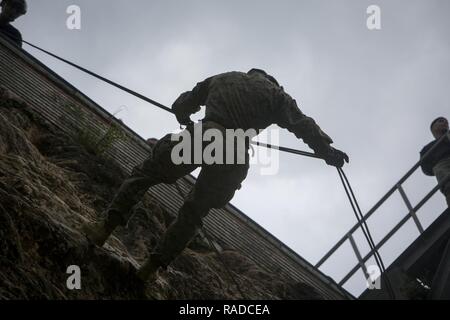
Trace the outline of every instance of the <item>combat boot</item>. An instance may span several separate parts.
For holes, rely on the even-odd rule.
[[[150,256],[141,267],[138,271],[137,275],[142,281],[147,282],[147,281],[152,282],[156,280],[157,276],[157,272],[158,270],[162,265],[160,261],[159,255],[155,254],[151,254]]]
[[[85,223],[82,227],[82,231],[88,239],[91,242],[100,247],[102,247],[106,241],[115,229],[118,224],[113,223],[107,219],[103,219],[96,222],[90,223],[92,222]]]

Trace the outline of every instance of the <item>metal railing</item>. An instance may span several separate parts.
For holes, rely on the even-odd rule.
[[[365,263],[369,259],[407,222],[412,218],[421,235],[425,231],[417,216],[418,211],[439,189],[443,185],[450,180],[450,176],[443,180],[436,186],[414,207],[413,207],[402,186],[405,182],[420,166],[425,159],[445,140],[450,140],[450,133],[448,133],[440,138],[437,142],[393,187],[366,213],[361,221],[355,224],[329,251],[324,257],[317,262],[315,267],[319,268],[347,241],[349,241],[357,259],[358,263],[337,283],[342,287],[360,268],[368,280],[369,277]],[[354,234],[368,218],[372,216],[397,190],[399,192],[408,210],[407,215],[383,238],[376,244],[374,249],[370,250],[363,258],[354,239]]]

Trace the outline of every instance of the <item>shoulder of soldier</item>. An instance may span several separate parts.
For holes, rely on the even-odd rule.
[[[434,144],[435,142],[436,144],[436,140],[434,140],[432,141],[423,147],[421,151],[420,150],[420,155],[423,156],[427,151],[431,149],[431,148]]]
[[[247,74],[242,72],[235,71],[231,71],[229,72],[221,73],[214,76],[211,78],[241,78],[245,76],[247,76]]]
[[[207,79],[210,82],[216,84],[223,84],[221,85],[228,83],[241,83],[245,82],[248,78],[248,76],[246,73],[234,71],[230,71],[232,72],[229,72],[218,74]]]
[[[280,100],[290,104],[295,103],[296,105],[296,100],[288,93],[281,87],[275,86],[275,85],[270,88],[273,95],[278,99],[276,100]]]

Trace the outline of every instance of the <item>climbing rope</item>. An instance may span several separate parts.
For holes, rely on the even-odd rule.
[[[157,107],[170,113],[174,113],[172,109],[137,92],[125,87],[98,74],[76,64],[48,51],[37,46],[25,40],[21,40],[26,44],[52,57],[73,67],[98,79],[132,95]],[[251,143],[256,145],[291,153],[304,156],[321,159],[322,158],[313,153],[288,148],[284,147],[267,144],[260,142],[256,142],[252,141]]]
[[[376,248],[368,227],[365,221],[355,196],[351,187],[351,185],[342,168],[337,168],[339,176],[356,217],[370,247],[373,252],[377,264],[380,269],[385,275],[384,279],[388,292],[392,299],[396,299],[390,282],[385,272],[386,270],[381,256]],[[168,112],[173,113],[172,109],[169,108],[160,103],[130,89],[110,80],[72,62],[58,56],[27,41],[21,40],[27,45],[75,68],[113,86],[153,105]],[[252,144],[271,149],[279,150],[283,152],[314,158],[322,159],[321,157],[313,153],[298,150],[285,147],[268,144],[260,142],[251,141]],[[237,287],[243,297],[244,297],[240,289],[239,284],[235,281]]]
[[[350,183],[342,168],[337,168],[338,173],[343,186],[357,220],[366,239],[372,251],[377,265],[379,269],[384,275],[384,277],[381,277],[386,286],[388,294],[392,300],[396,300],[394,289],[393,291],[392,285],[386,272],[385,266],[381,257],[378,250],[377,250],[368,226],[365,220],[354,193]]]

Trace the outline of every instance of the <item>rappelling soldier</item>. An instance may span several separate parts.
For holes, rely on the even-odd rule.
[[[243,152],[235,146],[233,158],[237,163],[198,163],[193,160],[187,163],[176,164],[173,160],[173,151],[179,142],[174,139],[174,134],[168,134],[156,142],[151,156],[140,165],[134,168],[129,178],[125,180],[105,212],[105,217],[99,221],[85,225],[83,229],[89,240],[101,247],[118,225],[126,225],[132,212],[132,207],[139,202],[150,187],[162,183],[172,183],[201,166],[201,171],[193,188],[179,211],[177,218],[169,227],[138,272],[138,276],[144,281],[154,276],[159,268],[165,268],[183,251],[202,225],[202,220],[212,208],[223,208],[232,198],[246,177],[249,167],[249,140],[245,137]],[[349,161],[347,154],[330,146],[333,141],[316,123],[313,119],[302,113],[295,100],[290,97],[272,76],[259,69],[253,69],[248,72],[230,72],[213,76],[197,84],[193,90],[184,93],[174,102],[172,109],[179,123],[187,127],[180,135],[187,132],[189,136],[194,136],[197,129],[221,132],[225,138],[227,130],[262,130],[273,124],[285,128],[302,140],[330,165],[340,167]],[[195,125],[189,117],[200,110],[202,105],[206,106],[204,119]],[[206,142],[201,142],[200,151],[207,146]],[[231,151],[224,147],[223,155]],[[228,140],[223,145],[229,145]]]

